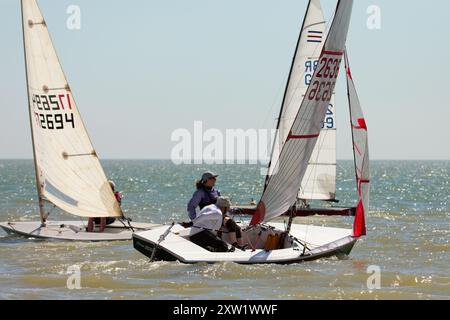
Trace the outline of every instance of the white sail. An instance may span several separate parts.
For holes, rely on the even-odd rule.
[[[300,187],[300,191],[298,194],[298,199],[307,200],[318,200],[327,201],[336,199],[336,141],[337,137],[336,132],[336,117],[335,96],[333,93],[325,118],[323,122],[321,131],[307,168]]]
[[[279,156],[276,172],[269,178],[264,192],[251,223],[256,224],[269,221],[283,214],[295,203],[299,190],[299,182],[303,179],[310,159],[320,133],[322,123],[325,117],[335,86],[341,63],[343,58],[344,48],[348,31],[353,4],[353,0],[340,0],[337,5],[336,13],[319,60],[318,65],[288,136]]]
[[[107,179],[88,136],[69,86],[60,64],[51,40],[45,21],[35,0],[22,0],[23,28],[29,99],[29,107],[34,144],[35,156],[39,194],[58,207],[67,212],[82,217],[117,217],[122,215],[121,210],[109,185]]]
[[[280,152],[287,138],[311,80],[326,38],[325,33],[325,21],[323,12],[320,4],[320,0],[310,0],[308,6],[294,57],[278,122],[276,142],[272,151],[272,156],[268,172],[268,177],[275,173]]]
[[[307,168],[300,187],[300,191],[298,195],[298,199],[307,200],[318,200],[327,201],[336,199],[336,119],[335,96],[333,93],[321,131]]]
[[[368,130],[353,80],[348,61],[348,57],[346,52],[346,68],[348,91],[353,141],[353,145],[355,165],[358,196],[358,203],[356,211],[354,227],[354,236],[359,237],[366,235],[365,214],[368,210],[369,206],[370,178],[369,156],[368,137]]]

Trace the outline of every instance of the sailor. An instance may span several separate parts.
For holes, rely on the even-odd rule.
[[[232,245],[232,249],[237,248],[245,250],[243,241],[241,228],[236,224],[234,220],[225,214],[230,210],[231,204],[230,200],[225,197],[218,197],[216,203],[205,207],[202,209],[193,221],[193,225],[191,229],[190,238],[192,242],[211,251],[220,252],[228,251],[228,248],[224,242],[217,237],[224,231],[228,234],[228,240]]]
[[[196,209],[197,207],[201,210],[207,206],[211,205],[216,203],[217,198],[221,196],[220,191],[215,188],[215,186],[218,175],[212,172],[208,171],[203,174],[200,180],[197,180],[196,183],[197,190],[193,195],[187,206],[188,215],[191,221],[195,219],[197,215]]]
[[[106,226],[111,224],[115,222],[116,219],[113,217],[104,217],[102,218],[89,218],[88,223],[87,232],[93,232],[94,226],[94,224],[99,225],[100,225],[100,230],[98,231],[103,232]],[[116,187],[114,182],[110,180],[108,182],[114,195],[116,199],[120,206],[122,203],[122,196],[120,192],[116,191],[115,190]]]

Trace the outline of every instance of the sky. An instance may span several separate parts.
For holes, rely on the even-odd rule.
[[[174,130],[184,128],[193,131],[194,121],[202,121],[205,128],[230,129],[271,128],[275,126],[295,47],[307,4],[307,0],[161,0],[40,0],[39,4],[46,20],[56,49],[94,146],[101,159],[168,159],[175,144],[170,137]],[[356,0],[354,7],[347,43],[353,75],[369,129],[370,158],[381,160],[450,160],[450,110],[448,101],[450,65],[449,21],[450,15],[450,2],[446,0],[420,1]],[[2,42],[0,53],[0,158],[32,158],[32,152],[27,103],[19,0],[0,0],[0,38]],[[350,159],[352,155],[346,96],[345,78],[341,77],[337,86],[338,159]],[[71,4],[81,8],[81,29],[73,30],[67,29],[67,9]],[[367,27],[368,7],[373,5],[381,9],[380,29],[371,30]],[[321,0],[326,16],[330,19],[337,1]]]

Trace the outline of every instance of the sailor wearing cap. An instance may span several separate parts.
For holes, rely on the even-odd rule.
[[[193,195],[187,206],[188,215],[191,220],[195,219],[197,215],[196,209],[198,206],[200,210],[209,205],[216,204],[217,198],[221,196],[220,192],[215,187],[216,179],[218,175],[212,172],[208,171],[203,174],[200,180],[196,181],[196,185],[197,189]]]

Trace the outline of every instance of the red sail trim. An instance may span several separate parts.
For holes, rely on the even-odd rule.
[[[353,80],[352,76],[351,71],[349,66],[347,69],[347,75],[353,82]]]
[[[370,184],[371,181],[367,179],[365,179],[357,178],[357,183],[358,185],[363,184]],[[358,174],[359,176],[363,174],[362,173],[361,170],[357,169],[358,170]]]
[[[360,118],[359,117],[358,122],[360,128],[366,130],[367,132],[367,126],[364,118]]]
[[[367,131],[368,130],[367,127],[366,123],[364,118],[360,118],[357,120],[358,124],[359,125],[356,125],[352,124],[352,128],[358,130],[363,130]]]
[[[330,55],[341,56],[345,53],[338,51],[324,51],[323,50],[322,55]]]
[[[362,154],[360,150],[359,149],[358,145],[355,143],[354,144],[355,149],[358,153],[358,154],[362,156]]]
[[[256,225],[263,221],[265,217],[266,210],[265,203],[262,201],[260,201],[254,214],[251,221],[250,225]]]
[[[365,221],[364,208],[362,202],[362,200],[360,200],[357,207],[356,211],[354,224],[353,231],[353,237],[358,238],[366,235],[366,226]]]
[[[290,132],[287,138],[286,142],[290,140],[301,139],[309,139],[318,138],[320,136],[320,132],[319,134],[307,135],[293,135],[292,132]]]

